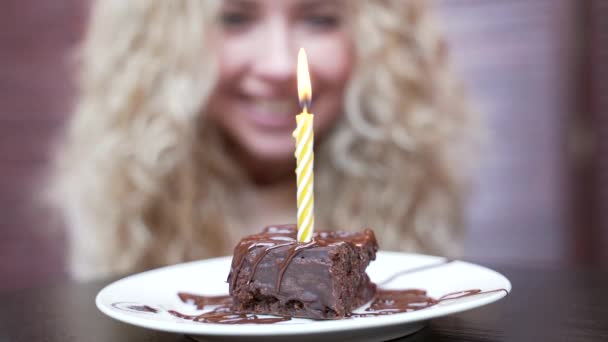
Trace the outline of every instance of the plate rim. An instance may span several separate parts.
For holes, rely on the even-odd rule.
[[[217,262],[228,262],[233,256],[221,256],[212,258],[186,262],[162,267],[126,276],[110,283],[103,287],[97,294],[95,298],[95,304],[100,311],[109,317],[118,321],[136,326],[154,330],[183,334],[234,337],[241,336],[272,336],[307,335],[313,333],[336,333],[346,329],[341,323],[331,324],[345,320],[314,321],[315,324],[326,325],[320,330],[311,331],[309,324],[273,324],[270,332],[267,324],[244,324],[238,325],[238,329],[227,329],[227,325],[211,323],[198,324],[151,320],[121,312],[112,308],[103,302],[103,298],[112,288],[132,279],[169,270],[200,263]],[[512,284],[506,276],[490,268],[474,263],[455,259],[451,262],[459,263],[491,273],[505,283],[504,291],[495,292],[474,300],[442,307],[435,306],[427,309],[403,313],[358,319],[356,326],[348,326],[348,330],[352,331],[405,324],[415,323],[466,311],[493,303],[505,297],[512,292]],[[423,254],[388,251],[379,251],[377,255],[385,255],[395,257],[423,257],[431,261],[429,264],[448,259],[441,257]]]

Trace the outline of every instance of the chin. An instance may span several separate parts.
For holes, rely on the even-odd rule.
[[[292,161],[295,163],[295,159],[294,152],[295,148],[288,149],[274,145],[275,146],[258,146],[249,149],[249,153],[257,160],[261,162],[280,163],[288,163]]]
[[[292,137],[290,131],[285,133],[277,134],[241,134],[240,138],[236,142],[240,147],[243,152],[249,155],[250,159],[257,160],[262,162],[285,163],[293,160],[295,163],[295,139]]]

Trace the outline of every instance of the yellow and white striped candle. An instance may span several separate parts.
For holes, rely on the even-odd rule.
[[[314,136],[313,123],[314,115],[308,112],[312,94],[307,58],[304,49],[300,49],[298,56],[297,69],[297,77],[299,101],[303,108],[302,113],[296,116],[297,127],[293,133],[296,143],[296,147],[295,156],[297,160],[296,175],[297,173],[297,238],[299,242],[310,242],[314,231],[314,176],[313,172],[314,158],[313,146],[314,144]]]

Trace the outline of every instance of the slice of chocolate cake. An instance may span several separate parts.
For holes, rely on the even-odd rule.
[[[267,227],[262,233],[245,237],[235,248],[231,269],[228,279],[230,293],[237,311],[319,319],[333,319],[348,316],[351,311],[371,300],[377,288],[370,280],[365,271],[370,261],[374,260],[378,247],[373,231],[368,229],[361,233],[341,232],[317,232],[309,243],[298,243],[296,239],[296,227],[292,225]]]

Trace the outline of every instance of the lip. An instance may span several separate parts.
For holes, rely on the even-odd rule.
[[[266,109],[252,103],[252,100],[244,100],[240,102],[239,110],[246,119],[256,126],[263,129],[280,130],[293,130],[296,126],[295,116],[298,112],[297,106],[289,107],[289,112],[277,111]]]

